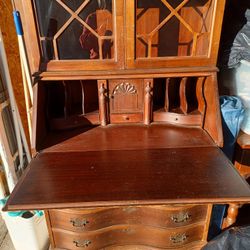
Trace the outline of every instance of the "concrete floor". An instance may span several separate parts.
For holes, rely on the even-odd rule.
[[[4,222],[0,214],[0,250],[15,250],[14,246],[13,245],[8,232]]]

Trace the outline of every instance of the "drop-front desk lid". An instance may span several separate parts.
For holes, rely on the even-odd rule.
[[[167,129],[163,126],[147,128],[143,127],[130,130],[130,126],[120,126],[107,128],[96,128],[68,139],[53,147],[38,154],[33,160],[15,188],[4,210],[34,209],[65,208],[125,205],[168,204],[248,202],[250,202],[250,189],[247,183],[240,176],[234,167],[214,144],[207,134],[200,129],[190,128],[171,128]],[[65,148],[65,153],[57,148]],[[89,144],[89,151],[85,146]],[[118,131],[124,136],[120,137]],[[132,138],[137,133],[137,137]],[[101,139],[97,140],[96,136]]]

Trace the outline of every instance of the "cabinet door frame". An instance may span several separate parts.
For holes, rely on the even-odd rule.
[[[114,59],[96,60],[76,60],[72,59],[68,60],[51,60],[47,62],[42,62],[42,49],[40,41],[39,26],[38,21],[36,17],[36,12],[34,4],[32,0],[15,0],[18,4],[18,8],[20,9],[21,15],[23,21],[24,31],[27,46],[27,50],[31,67],[34,60],[37,62],[33,68],[32,73],[47,71],[53,72],[64,71],[70,71],[93,70],[103,70],[120,69],[124,68],[124,44],[123,40],[124,24],[124,0],[112,0],[113,4],[113,23],[115,32],[114,33]],[[29,15],[27,15],[27,12],[23,10],[29,10]],[[33,49],[31,44],[36,44],[35,45]],[[34,11],[33,13],[32,8]]]
[[[135,32],[136,28],[135,21],[135,12],[136,10],[135,1],[131,0],[125,0],[126,22],[126,35],[125,39],[126,57],[126,69],[145,68],[153,68],[176,67],[184,67],[207,66],[211,66],[216,65],[219,46],[221,29],[225,4],[225,0],[214,0],[212,12],[211,30],[210,39],[210,43],[207,56],[177,56],[161,57],[141,58],[137,59],[135,53],[136,48],[135,37]]]

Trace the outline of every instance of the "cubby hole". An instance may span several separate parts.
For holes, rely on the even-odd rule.
[[[100,124],[99,117],[98,87],[96,80],[86,80],[82,81],[78,80],[72,81],[41,81],[37,83],[37,106],[35,110],[37,110],[37,115],[36,128],[34,132],[36,140],[35,146],[38,151],[49,146],[60,142],[77,134],[81,133],[87,129],[92,128]]]
[[[172,78],[161,78],[155,79],[153,93],[154,93],[153,100],[153,111],[160,112],[169,112],[181,114],[185,114],[187,115],[191,113],[197,113],[198,107],[198,101],[196,92],[198,77],[174,77]]]
[[[203,93],[206,77],[187,77],[179,77],[159,78],[154,80],[153,95],[153,122],[164,122],[177,124],[191,126],[202,126],[206,105]]]
[[[62,82],[57,82],[50,84],[46,85],[47,91],[47,103],[48,117],[49,119],[58,118],[62,118],[66,119],[72,116],[78,115],[79,116],[84,115],[88,115],[89,113],[98,112],[98,96],[97,81],[60,81]]]
[[[191,77],[189,78],[188,78],[186,90],[186,97],[188,105],[188,113],[197,113],[198,111],[198,106],[197,89],[197,84],[198,78],[196,77]]]

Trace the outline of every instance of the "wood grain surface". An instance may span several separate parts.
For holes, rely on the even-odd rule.
[[[212,140],[205,131],[197,127],[186,127],[170,125],[168,124],[155,123],[150,125],[137,124],[131,125],[128,124],[124,125],[109,125],[105,127],[90,127],[60,132],[54,131],[48,135],[42,137],[43,141],[38,149],[48,152],[61,152],[84,151],[113,150],[136,149],[165,148],[188,147],[200,147],[213,146],[214,144]]]
[[[210,203],[245,202],[250,202],[250,188],[219,149],[215,147],[203,147],[199,148],[179,148],[157,149],[125,150],[112,150],[81,152],[41,153],[34,159],[9,199],[5,210],[34,209],[88,207],[120,205],[166,204]]]
[[[52,229],[53,231],[55,242],[57,247],[74,250],[83,248],[82,249],[86,248],[93,250],[100,249],[104,249],[109,246],[122,245],[129,245],[133,244],[136,245],[149,246],[161,248],[171,248],[175,249],[177,247],[183,246],[194,241],[198,241],[202,239],[203,228],[203,224],[196,224],[198,225],[167,230],[156,228],[152,228],[147,226],[133,225],[122,225],[114,226],[92,232],[80,233],[74,233],[58,229]]]
[[[149,226],[159,228],[175,228],[193,224],[199,222],[205,222],[208,208],[208,205],[187,205],[185,206],[128,206],[105,208],[89,209],[66,209],[62,210],[58,209],[54,210],[49,210],[51,225],[54,228],[59,228],[76,232],[81,232],[97,230],[107,227],[125,224],[129,225],[133,224]]]

